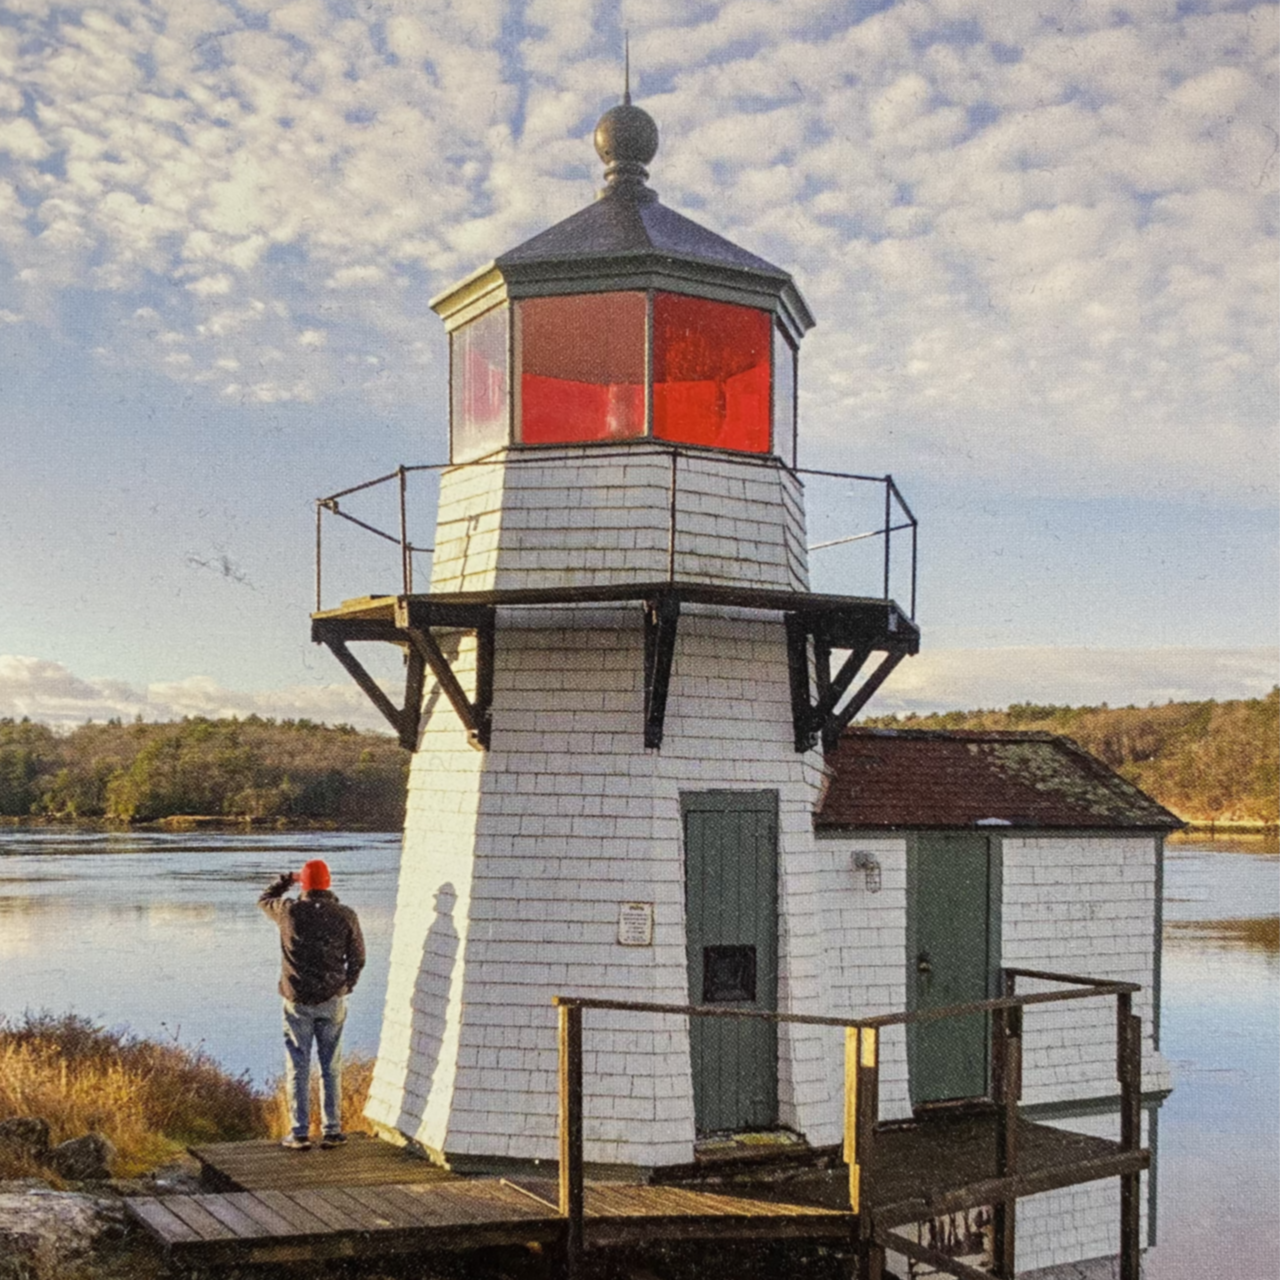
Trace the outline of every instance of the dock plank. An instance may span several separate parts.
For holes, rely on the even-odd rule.
[[[362,1232],[367,1229],[363,1220],[365,1213],[357,1217],[342,1206],[335,1204],[328,1194],[328,1188],[309,1187],[290,1193],[295,1202],[326,1223],[331,1233]]]
[[[241,1204],[231,1201],[225,1195],[214,1194],[203,1197],[200,1205],[212,1216],[222,1223],[237,1236],[243,1238],[250,1238],[258,1236],[270,1236],[274,1233],[247,1213]]]
[[[237,1239],[237,1234],[209,1212],[196,1197],[186,1196],[166,1197],[165,1206],[171,1213],[180,1218],[189,1229],[197,1235],[202,1242],[214,1242]]]
[[[292,1235],[295,1231],[293,1223],[262,1200],[259,1193],[243,1193],[238,1203],[241,1210],[265,1227],[272,1236]]]
[[[378,1216],[380,1226],[404,1228],[418,1226],[418,1217],[409,1206],[397,1203],[389,1193],[396,1189],[388,1187],[376,1188],[360,1187],[344,1188],[346,1193]],[[412,1209],[416,1209],[416,1201]]]
[[[203,1238],[158,1199],[141,1197],[130,1201],[129,1206],[140,1223],[167,1246],[172,1243],[182,1244],[199,1241]]]
[[[377,1231],[391,1226],[390,1222],[363,1203],[355,1199],[343,1188],[325,1187],[313,1189],[310,1194],[321,1199],[328,1204],[344,1223],[349,1224],[349,1228],[358,1231]]]
[[[267,1206],[289,1222],[291,1230],[283,1234],[300,1235],[325,1233],[329,1228],[324,1219],[317,1216],[300,1205],[290,1193],[273,1189],[265,1189],[249,1193],[257,1202]]]

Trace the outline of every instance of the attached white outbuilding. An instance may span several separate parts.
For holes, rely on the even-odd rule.
[[[831,779],[815,819],[824,888],[823,949],[836,1008],[881,1013],[956,1004],[994,994],[1001,968],[1057,972],[1140,984],[1133,1010],[1143,1018],[1144,1143],[1155,1150],[1159,1107],[1173,1084],[1159,1048],[1161,906],[1164,838],[1181,821],[1067,738],[1040,733],[854,729],[847,731],[827,761]],[[1024,1114],[1102,1137],[1119,1136],[1114,1014],[1109,1001],[1091,1001],[1027,1009],[1024,1030]],[[987,1092],[990,1067],[981,1019],[893,1028],[884,1035],[880,1114],[886,1119]],[[1112,1184],[1098,1181],[1029,1199],[1019,1219],[1019,1266],[1030,1269],[1116,1254],[1118,1229]],[[1019,992],[1049,987],[1023,979]]]

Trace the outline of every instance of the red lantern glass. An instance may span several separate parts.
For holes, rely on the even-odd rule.
[[[646,298],[643,293],[619,292],[525,299],[518,304],[517,359],[521,374],[520,439],[527,444],[569,443],[627,438],[644,435],[645,330]]]
[[[653,435],[664,440],[766,454],[770,447],[770,377],[771,319],[766,311],[681,295],[657,293],[654,298],[653,329]]]

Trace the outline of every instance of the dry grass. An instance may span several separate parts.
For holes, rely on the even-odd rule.
[[[188,1143],[239,1139],[264,1133],[268,1104],[244,1076],[231,1076],[202,1050],[141,1039],[127,1032],[106,1030],[77,1015],[27,1014],[20,1020],[0,1019],[0,1118],[35,1115],[48,1121],[54,1144],[90,1131],[103,1134],[117,1150],[113,1171],[117,1177],[131,1177],[157,1167]],[[0,1178],[40,1175],[40,1170],[0,1148]]]
[[[342,1086],[342,1119],[345,1132],[373,1132],[372,1127],[365,1119],[363,1113],[373,1073],[374,1060],[366,1056],[346,1054],[343,1061]],[[282,1076],[267,1104],[267,1123],[269,1136],[282,1138],[291,1128]],[[318,1072],[313,1069],[310,1085],[309,1111],[313,1133],[319,1133],[321,1116]]]

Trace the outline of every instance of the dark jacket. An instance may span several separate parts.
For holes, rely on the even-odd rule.
[[[259,897],[259,907],[277,923],[280,933],[282,964],[279,991],[284,998],[297,1004],[314,1005],[354,990],[365,961],[365,949],[357,914],[328,890],[307,890],[297,900],[283,897],[292,884],[292,877],[285,873]]]

